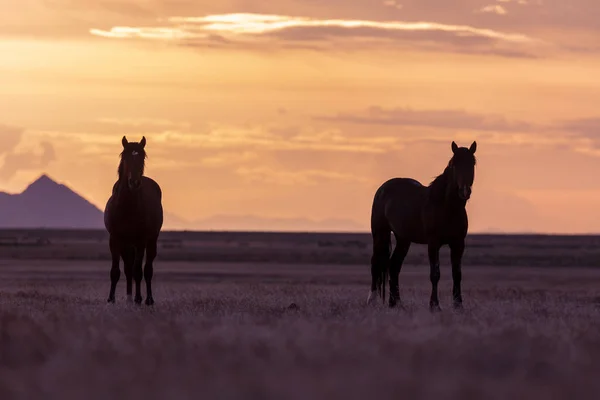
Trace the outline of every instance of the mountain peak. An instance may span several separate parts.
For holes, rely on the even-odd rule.
[[[62,186],[55,181],[46,174],[42,174],[42,175],[28,186],[23,193],[27,192],[36,191],[42,191],[52,190],[56,188]]]
[[[65,185],[58,183],[46,174],[42,174],[21,193],[7,196],[0,196],[0,227],[5,228],[93,228],[97,229],[103,227],[103,213],[95,206]]]
[[[38,179],[33,182],[34,184],[37,183],[44,183],[44,184],[48,183],[52,183],[57,184],[57,182],[51,178],[46,174],[42,174]]]

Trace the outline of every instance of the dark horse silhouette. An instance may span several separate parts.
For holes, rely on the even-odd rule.
[[[146,305],[154,304],[152,293],[153,262],[157,254],[157,243],[163,222],[162,193],[160,186],[151,178],[144,176],[146,154],[145,150],[146,140],[144,136],[139,143],[133,142],[128,142],[125,135],[122,140],[123,150],[120,156],[121,160],[118,169],[118,181],[114,184],[111,196],[106,205],[104,216],[104,223],[110,237],[109,243],[112,260],[112,267],[110,273],[111,284],[108,303],[115,303],[115,290],[120,277],[119,261],[122,257],[127,283],[127,298],[131,301],[132,289],[132,278],[136,284],[135,302],[139,305],[142,301],[140,290],[142,275],[146,283]],[[146,262],[142,271],[142,265],[145,252]]]
[[[430,300],[431,311],[440,310],[438,295],[438,283],[440,279],[439,251],[442,246],[449,245],[451,252],[451,258],[453,285],[453,303],[456,308],[462,308],[461,280],[462,276],[461,266],[468,226],[468,220],[465,206],[471,195],[471,190],[474,180],[476,159],[475,154],[477,145],[474,141],[469,148],[459,147],[452,141],[453,156],[442,174],[433,180],[429,186],[424,186],[418,181],[408,178],[393,178],[382,184],[376,192],[372,206],[371,227],[373,246],[371,265],[372,282],[368,302],[372,302],[377,296],[378,291],[385,303],[385,280],[389,269],[389,306],[394,307],[400,300],[398,279],[402,265],[412,243],[427,244],[432,290]],[[395,235],[396,245],[390,259],[391,241],[391,232]]]

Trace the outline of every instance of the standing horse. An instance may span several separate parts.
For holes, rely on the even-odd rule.
[[[140,142],[128,142],[125,135],[122,139],[123,150],[120,156],[121,160],[118,169],[118,181],[114,184],[112,194],[105,207],[104,220],[105,226],[110,236],[109,243],[112,260],[112,267],[110,273],[111,284],[108,303],[115,303],[115,290],[120,277],[119,261],[122,257],[127,283],[127,298],[131,301],[132,291],[132,278],[136,284],[135,302],[141,305],[142,299],[140,290],[142,275],[146,283],[146,305],[154,305],[152,293],[153,262],[157,254],[157,244],[163,221],[162,194],[160,186],[151,178],[144,176],[146,154],[145,150],[146,140],[144,136]],[[146,262],[142,271],[142,265],[145,252]]]
[[[442,246],[449,245],[451,252],[451,258],[453,285],[453,304],[455,308],[462,308],[461,280],[462,276],[461,266],[468,226],[466,204],[470,197],[475,173],[475,154],[477,145],[474,141],[469,148],[459,147],[452,141],[453,155],[443,173],[433,180],[428,187],[413,179],[407,178],[393,178],[382,184],[376,192],[372,206],[371,227],[373,250],[371,265],[372,284],[367,302],[371,303],[376,298],[378,290],[385,303],[385,280],[389,268],[389,306],[394,307],[400,300],[398,279],[402,265],[412,243],[427,244],[432,290],[430,300],[430,310],[439,312],[438,285],[440,278],[439,251]],[[396,245],[390,259],[391,231],[395,235]]]

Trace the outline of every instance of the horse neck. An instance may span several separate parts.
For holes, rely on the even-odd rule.
[[[461,199],[458,195],[458,189],[454,183],[453,183],[451,167],[449,166],[445,168],[443,173],[434,180],[430,186],[430,199],[436,204],[442,206],[447,209],[458,209],[466,207],[466,201]]]
[[[136,194],[130,190],[128,185],[127,178],[121,175],[117,183],[115,196],[116,204],[121,206],[125,205],[134,206],[139,196],[136,196]]]

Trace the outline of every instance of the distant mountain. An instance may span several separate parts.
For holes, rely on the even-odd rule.
[[[49,228],[104,229],[103,218],[103,212],[91,203],[66,186],[56,182],[46,175],[43,175],[31,184],[21,194],[11,194],[0,192],[0,228]]]
[[[163,222],[164,229],[171,230],[187,230],[191,229],[190,226],[190,222],[182,218],[177,215],[164,210],[164,224]]]
[[[70,229],[104,229],[103,216],[103,211],[68,187],[55,181],[47,175],[43,175],[18,194],[11,194],[0,192],[0,228],[47,228]],[[189,221],[165,210],[164,217],[164,230],[208,230],[231,231],[303,231],[308,232],[343,231],[358,232],[366,229],[355,221],[343,219],[336,219],[314,220],[306,218],[273,218],[250,215],[216,215],[208,218],[195,221]]]

